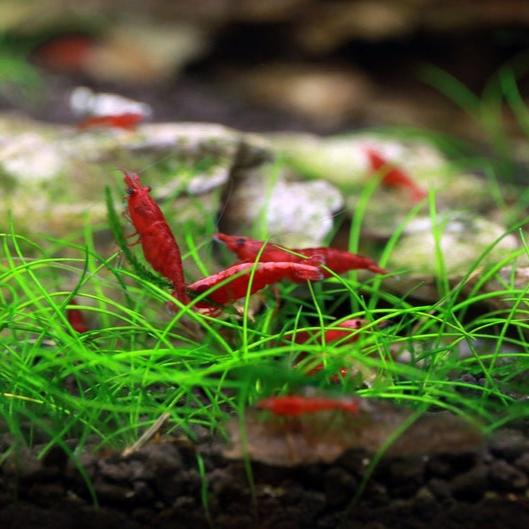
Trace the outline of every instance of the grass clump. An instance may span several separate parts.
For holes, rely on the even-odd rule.
[[[171,315],[163,306],[173,299],[165,285],[133,256],[130,270],[116,252],[104,257],[95,251],[90,230],[85,233],[86,249],[64,242],[68,257],[49,254],[44,246],[17,235],[14,228],[1,236],[0,285],[0,345],[3,357],[0,369],[0,413],[11,434],[27,443],[44,438],[47,446],[62,445],[69,439],[119,447],[130,445],[164,413],[170,414],[169,428],[193,436],[198,427],[221,433],[224,420],[265,395],[298,391],[310,385],[325,393],[385,399],[422,408],[442,408],[473,419],[491,429],[529,414],[519,395],[526,390],[523,378],[529,364],[526,313],[527,288],[517,288],[514,276],[505,280],[498,291],[484,294],[478,286],[463,295],[465,284],[479,266],[479,260],[459,284],[453,285],[444,271],[441,246],[437,246],[440,300],[423,304],[385,291],[383,278],[374,276],[360,283],[355,275],[337,276],[309,286],[279,285],[280,306],[271,292],[265,292],[263,307],[252,316],[248,297],[243,301],[243,317],[230,308],[220,320],[184,308]],[[346,339],[326,344],[323,329],[354,317],[367,320],[354,343]],[[92,330],[79,334],[71,327],[65,314],[75,297]],[[189,242],[184,262],[201,260],[196,248],[202,245],[189,227],[183,238]],[[119,221],[108,193],[110,223],[122,250],[129,252],[119,226]],[[484,309],[483,302],[488,296],[512,300],[510,308]],[[402,225],[387,245],[380,261],[383,267],[398,241]],[[352,374],[336,382],[332,376],[344,366]],[[303,344],[296,343],[296,334],[308,332],[314,336]],[[313,375],[306,374],[319,363],[324,369]],[[358,229],[352,229],[351,244],[356,246]],[[506,256],[504,265],[518,256]],[[436,213],[431,196],[430,214]]]
[[[279,284],[279,303],[270,289],[261,293],[262,306],[254,313],[248,296],[241,303],[242,315],[233,308],[226,309],[222,318],[212,318],[180,305],[175,313],[166,312],[166,302],[174,303],[167,281],[151,272],[134,248],[129,248],[109,190],[106,194],[110,228],[120,250],[103,254],[95,249],[92,230],[87,226],[82,246],[68,240],[34,241],[18,235],[14,227],[0,235],[0,405],[1,421],[15,438],[29,444],[45,439],[45,449],[74,438],[80,446],[95,439],[99,446],[129,446],[165,413],[170,415],[168,430],[183,432],[193,438],[198,428],[222,433],[226,417],[239,415],[262,396],[299,391],[310,385],[325,394],[384,399],[422,409],[444,409],[469,418],[490,430],[528,416],[526,372],[529,366],[527,302],[529,285],[521,285],[516,274],[517,261],[528,252],[526,247],[506,254],[499,264],[483,266],[484,260],[498,242],[494,241],[456,281],[447,271],[434,195],[411,209],[381,250],[379,264],[386,268],[407,224],[425,208],[429,212],[435,244],[435,264],[438,299],[426,302],[413,298],[416,285],[400,296],[386,289],[383,276],[371,276],[362,282],[356,272],[307,285]],[[206,276],[212,271],[211,235],[217,231],[213,214],[198,227],[186,223],[179,233],[185,267]],[[521,234],[528,197],[522,194],[516,204],[507,205],[496,177],[502,166],[468,155],[468,146],[452,145],[456,152],[483,167],[495,202],[511,227],[508,232]],[[445,93],[485,122],[493,140],[499,132],[491,117],[499,91],[490,89],[486,102],[465,91],[455,80],[431,69],[427,74],[430,82],[445,82]],[[363,219],[376,190],[375,180],[361,192],[349,233],[349,249],[356,252],[360,246]],[[326,344],[324,330],[354,317],[366,320],[355,341],[346,338]],[[528,125],[512,74],[505,69],[499,85],[512,109],[520,116],[520,127]],[[74,299],[87,318],[91,330],[80,335],[72,328],[66,315]],[[303,345],[295,340],[301,332],[313,335]],[[343,367],[351,374],[336,381],[334,375]],[[504,160],[507,151],[502,141],[497,156]],[[324,367],[312,376],[307,373],[320,364]],[[407,270],[390,270],[390,274],[406,275]],[[499,275],[510,265],[513,273]]]

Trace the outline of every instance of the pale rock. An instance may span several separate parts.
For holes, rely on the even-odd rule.
[[[298,247],[320,245],[333,226],[333,214],[343,206],[343,200],[339,191],[326,181],[290,182],[282,175],[266,179],[259,173],[249,173],[245,179],[237,179],[235,188],[230,195],[224,209],[225,213],[224,224],[230,232],[244,234],[254,226],[263,222],[266,233],[273,241],[287,246]]]
[[[5,172],[18,180],[19,184],[40,182],[51,179],[61,172],[65,166],[59,145],[51,143],[39,133],[29,131],[8,139],[0,137],[0,164]]]

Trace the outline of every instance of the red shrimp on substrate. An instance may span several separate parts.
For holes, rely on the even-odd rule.
[[[170,280],[174,288],[174,296],[180,301],[185,304],[190,301],[185,289],[185,281],[180,250],[172,232],[160,208],[150,195],[150,187],[143,186],[138,174],[131,172],[125,172],[124,180],[127,186],[128,202],[128,212],[142,246],[144,256],[154,270]]]
[[[139,123],[144,119],[143,114],[129,112],[127,113],[107,115],[92,116],[77,124],[77,129],[82,130],[97,128],[117,128],[127,130],[134,130]]]
[[[388,273],[369,258],[346,251],[328,247],[322,247],[295,249],[291,249],[272,243],[267,243],[247,237],[217,233],[214,237],[225,244],[229,250],[236,254],[241,261],[255,261],[259,255],[259,262],[287,262],[312,264],[317,263],[325,266],[337,274],[341,274],[351,270],[362,269],[381,274]],[[324,277],[330,277],[331,273],[322,269]],[[261,251],[264,244],[265,248]]]
[[[387,187],[402,188],[408,189],[411,197],[414,202],[419,202],[427,196],[427,192],[423,189],[405,172],[394,164],[388,161],[376,150],[372,148],[367,148],[365,152],[368,158],[372,172],[382,175],[382,184]]]
[[[269,397],[262,400],[257,403],[257,407],[269,411],[275,415],[286,417],[293,417],[325,411],[341,411],[354,414],[358,413],[360,408],[360,403],[358,399],[349,398],[347,399],[338,399],[326,397],[309,397],[301,395],[288,395],[284,396]]]
[[[295,282],[312,281],[323,279],[322,271],[317,267],[305,264],[288,262],[256,263],[247,262],[234,265],[218,273],[199,280],[187,286],[188,293],[199,294],[204,292],[225,281],[230,280],[209,294],[207,299],[196,303],[195,307],[209,314],[214,314],[220,312],[222,306],[241,298],[247,295],[251,276],[252,281],[249,294],[253,294],[267,286],[285,279]],[[251,271],[255,269],[253,277],[251,275]]]

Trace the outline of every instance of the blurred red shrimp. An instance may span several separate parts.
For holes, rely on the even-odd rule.
[[[90,330],[84,317],[83,313],[80,309],[76,308],[71,308],[66,310],[66,316],[69,323],[74,330],[79,333],[84,333]],[[73,298],[69,304],[77,306],[78,304]]]
[[[357,269],[364,269],[375,273],[386,274],[385,270],[380,267],[370,258],[334,248],[326,247],[291,249],[274,244],[256,240],[247,237],[217,233],[214,237],[223,243],[243,261],[255,261],[259,255],[259,262],[287,262],[313,264],[318,263],[324,265],[335,273],[340,274]],[[330,277],[330,273],[322,269],[324,277]],[[259,253],[264,244],[265,248]]]
[[[317,267],[305,264],[288,262],[256,263],[247,262],[234,265],[220,272],[197,281],[187,286],[188,292],[199,294],[229,279],[232,279],[224,285],[211,292],[207,299],[197,303],[195,307],[211,314],[219,312],[220,307],[243,297],[247,295],[252,270],[255,269],[250,289],[250,295],[269,285],[285,279],[296,282],[311,281],[323,279],[322,271]]]
[[[324,332],[325,343],[330,343],[344,338],[349,337],[344,343],[351,343],[356,342],[359,338],[359,333],[353,333],[350,331],[360,329],[366,322],[366,320],[357,318],[341,322],[336,328],[326,329]],[[318,337],[319,334],[303,331],[295,334],[295,342],[301,344],[306,342],[313,337]],[[330,381],[337,383],[340,381],[340,377],[344,378],[347,374],[347,368],[339,368],[339,375],[333,375]],[[321,362],[307,372],[308,375],[312,376],[323,370],[324,366]],[[294,365],[297,366],[301,361],[307,357],[307,352],[302,352],[297,357]]]
[[[257,407],[261,409],[267,410],[276,415],[280,416],[291,417],[321,412],[322,411],[341,411],[354,414],[358,413],[360,406],[359,400],[350,398],[346,399],[341,399],[325,397],[310,397],[299,395],[287,395],[285,396],[268,397],[262,400],[257,403]]]
[[[145,258],[154,269],[172,282],[174,289],[174,296],[183,303],[189,303],[189,298],[185,289],[185,281],[180,250],[172,232],[168,225],[164,216],[158,205],[150,195],[150,187],[143,186],[138,174],[131,172],[125,172],[124,180],[127,186],[129,216],[135,228],[140,240]]]
[[[56,36],[41,44],[34,51],[34,56],[37,62],[44,66],[53,70],[65,72],[81,72],[85,67],[96,46],[96,40],[92,37],[87,35],[73,34],[64,34]]]
[[[330,343],[345,337],[350,336],[350,338],[347,342],[357,341],[360,333],[351,333],[351,330],[359,330],[366,322],[366,320],[358,318],[352,319],[346,320],[342,322],[334,328],[327,329],[324,331],[325,343]],[[296,334],[295,337],[295,342],[301,344],[306,342],[311,338],[318,335],[316,334],[303,331]]]
[[[387,187],[402,188],[408,189],[411,197],[414,202],[419,202],[427,196],[427,192],[418,185],[409,175],[392,163],[387,160],[376,150],[368,147],[365,151],[369,161],[372,172],[382,175],[382,184]]]
[[[118,128],[128,130],[134,130],[139,123],[144,120],[144,115],[139,113],[127,112],[126,113],[118,114],[93,116],[89,117],[77,124],[77,128],[80,130],[84,130],[93,128],[104,127]]]

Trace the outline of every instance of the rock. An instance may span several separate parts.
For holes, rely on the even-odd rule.
[[[21,185],[39,184],[50,180],[66,169],[62,153],[59,145],[50,143],[41,133],[28,131],[20,134],[14,139],[8,140],[4,138],[0,146],[0,158],[3,176],[7,179],[11,178]]]
[[[437,299],[440,294],[437,291],[437,277],[446,276],[453,287],[460,282],[467,273],[471,272],[478,278],[483,266],[500,261],[507,255],[519,247],[517,239],[514,235],[507,235],[502,239],[489,251],[490,245],[505,233],[505,228],[484,218],[464,212],[453,211],[442,214],[438,217],[439,243],[442,260],[439,264],[435,258],[437,245],[430,217],[417,217],[409,223],[406,232],[402,235],[391,256],[388,269],[395,270],[404,269],[404,273],[385,280],[385,286],[399,293],[405,292],[422,299]]]
[[[138,127],[137,131],[99,130],[80,132],[67,127],[56,127],[4,115],[0,120],[0,186],[5,198],[0,209],[3,219],[10,208],[18,232],[43,231],[52,236],[70,235],[88,222],[95,224],[106,220],[106,208],[104,202],[104,187],[111,184],[123,193],[122,175],[116,173],[116,166],[137,171],[149,166],[145,180],[152,185],[154,198],[160,202],[168,218],[181,228],[183,223],[188,222],[201,226],[219,210],[224,185],[236,170],[242,177],[247,170],[260,167],[273,156],[265,140],[217,125],[197,124],[151,124]]]
[[[89,53],[82,66],[82,72],[99,81],[125,83],[151,83],[166,79],[182,69],[185,65],[200,56],[207,48],[206,34],[195,25],[183,22],[160,21],[155,24],[142,20],[132,20],[127,18],[124,22],[114,24]]]
[[[392,254],[390,263],[393,268],[404,268],[412,272],[419,272],[435,276],[438,272],[435,258],[436,242],[433,231],[438,230],[440,251],[444,262],[443,266],[449,276],[466,272],[469,268],[497,238],[504,234],[505,228],[481,218],[464,213],[456,212],[451,212],[441,216],[435,227],[429,217],[421,217],[413,219],[407,226],[406,234],[401,238],[395,250]],[[507,236],[484,258],[483,263],[499,261],[507,251],[513,251],[519,246],[515,236]]]
[[[397,140],[387,136],[364,133],[323,138],[312,135],[291,133],[271,135],[271,140],[290,166],[298,173],[311,178],[322,178],[336,185],[344,193],[346,209],[354,215],[360,200],[365,201],[364,193],[370,192],[362,219],[362,234],[364,238],[387,240],[394,232],[396,227],[403,224],[415,203],[410,199],[408,191],[380,185],[372,189],[374,175],[369,165],[366,149],[374,149],[389,162],[394,164],[402,170],[423,190],[435,190],[438,211],[458,210],[471,211],[474,216],[477,210],[492,209],[492,200],[481,180],[474,175],[459,172],[442,154],[435,146],[424,140]],[[404,226],[404,231],[408,230],[409,219]]]
[[[481,449],[482,436],[475,427],[456,416],[446,413],[426,413],[408,427],[388,448],[384,445],[409,416],[409,409],[399,408],[372,399],[360,402],[360,410],[354,414],[333,411],[321,412],[299,417],[281,417],[281,421],[252,409],[247,409],[245,422],[246,432],[242,440],[238,421],[232,419],[227,426],[231,444],[222,451],[226,458],[240,459],[247,456],[254,460],[277,466],[289,467],[313,463],[331,463],[339,460],[339,465],[353,470],[357,460],[355,450],[362,450],[370,456],[383,448],[388,457],[399,457],[472,452]],[[349,452],[353,460],[349,462],[344,455]]]
[[[292,247],[320,246],[333,226],[333,215],[342,205],[342,197],[333,185],[321,180],[306,182],[289,182],[282,173],[278,176],[273,174],[264,180],[261,171],[255,171],[244,178],[237,178],[235,186],[224,206],[225,215],[223,221],[222,230],[238,234],[246,234],[256,223],[272,241]]]

